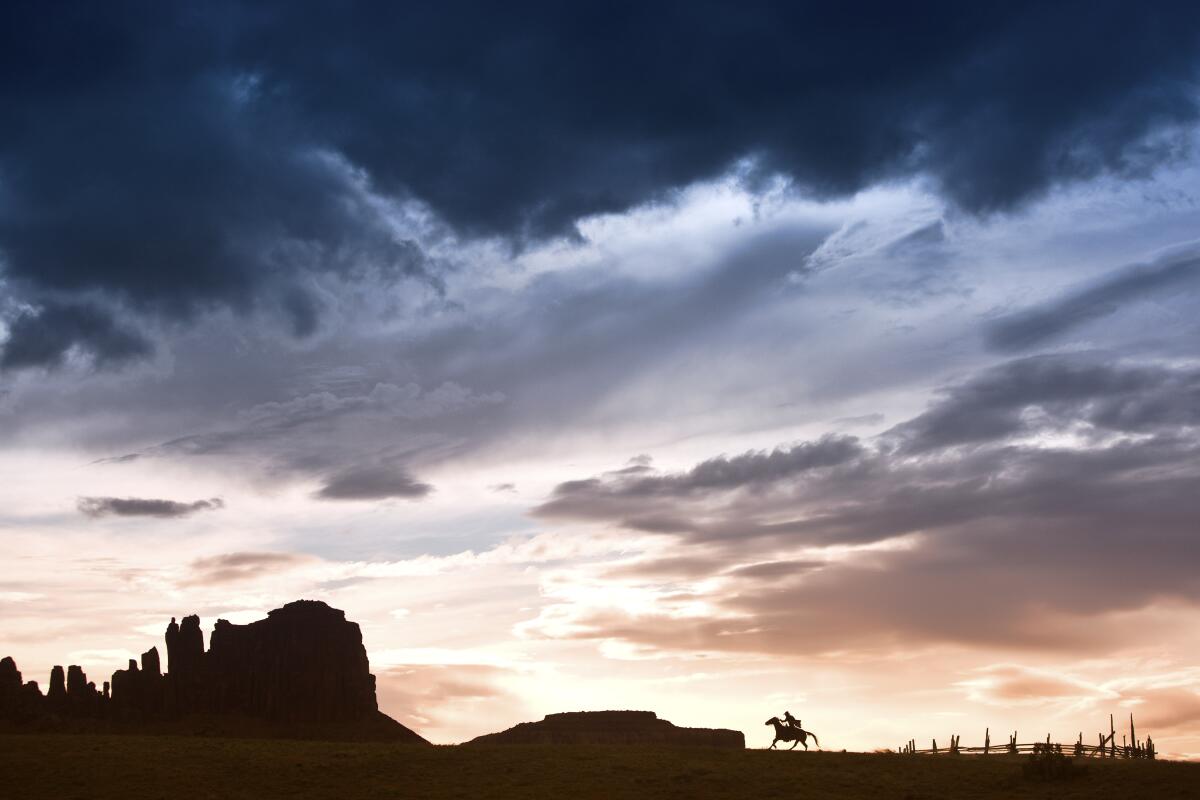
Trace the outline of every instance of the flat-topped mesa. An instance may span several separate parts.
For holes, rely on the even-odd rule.
[[[359,625],[346,620],[345,613],[318,601],[296,601],[270,612],[266,619],[240,626],[218,619],[212,633],[205,665],[214,711],[243,713],[281,722],[340,722],[367,718],[377,713],[374,675],[370,675],[368,660]]]
[[[744,735],[739,731],[724,729],[692,728],[678,727],[649,711],[592,711],[549,714],[542,721],[521,723],[505,731],[479,736],[467,744],[603,744],[636,745],[656,744],[740,748],[745,748]]]

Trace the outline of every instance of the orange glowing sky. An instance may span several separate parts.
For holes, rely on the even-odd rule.
[[[267,2],[260,19],[218,1],[182,20],[173,6],[128,16],[81,9],[89,24],[27,19],[0,26],[0,53],[13,53],[0,161],[0,651],[43,686],[53,664],[79,664],[98,682],[161,639],[170,616],[248,622],[295,598],[323,599],[361,624],[384,710],[434,742],[456,742],[560,710],[649,709],[677,724],[742,729],[751,747],[770,742],[763,720],[790,710],[831,749],[862,750],[993,733],[1087,741],[1131,712],[1165,755],[1200,758],[1200,323],[1195,312],[1200,285],[1195,8],[1165,3],[1127,19],[1111,8],[1074,21],[1058,6],[1010,4],[987,19],[948,7],[937,20],[880,9],[878,25],[750,3],[729,20],[699,6],[679,18],[649,9],[596,19],[559,8],[496,17],[484,8],[448,21],[433,6],[323,17]]]

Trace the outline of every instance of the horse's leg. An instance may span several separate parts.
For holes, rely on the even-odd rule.
[[[770,749],[775,749],[776,745],[778,741],[777,737],[771,744],[769,748]]]
[[[794,750],[795,747],[798,742],[797,740],[794,740],[790,749],[788,750]]]
[[[806,741],[802,741],[802,743],[806,751],[808,750],[807,742]]]

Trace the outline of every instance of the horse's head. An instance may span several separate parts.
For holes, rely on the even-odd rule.
[[[780,723],[779,717],[773,717],[766,721],[763,725],[774,725]]]

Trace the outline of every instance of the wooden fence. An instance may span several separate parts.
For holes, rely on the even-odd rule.
[[[1019,744],[1015,730],[1009,738],[1007,744],[993,744],[990,737],[990,729],[986,729],[983,746],[961,746],[959,735],[951,735],[948,746],[939,748],[936,738],[929,749],[919,749],[915,740],[909,740],[895,752],[912,755],[947,755],[968,754],[993,755],[1053,752],[1068,754],[1076,757],[1125,758],[1155,759],[1157,754],[1152,738],[1147,736],[1144,742],[1137,739],[1133,717],[1131,713],[1128,740],[1123,734],[1121,745],[1117,744],[1113,718],[1110,714],[1110,733],[1106,735],[1102,733],[1097,734],[1097,744],[1084,744],[1082,731],[1077,741],[1066,745],[1052,742],[1049,733],[1044,741]]]

